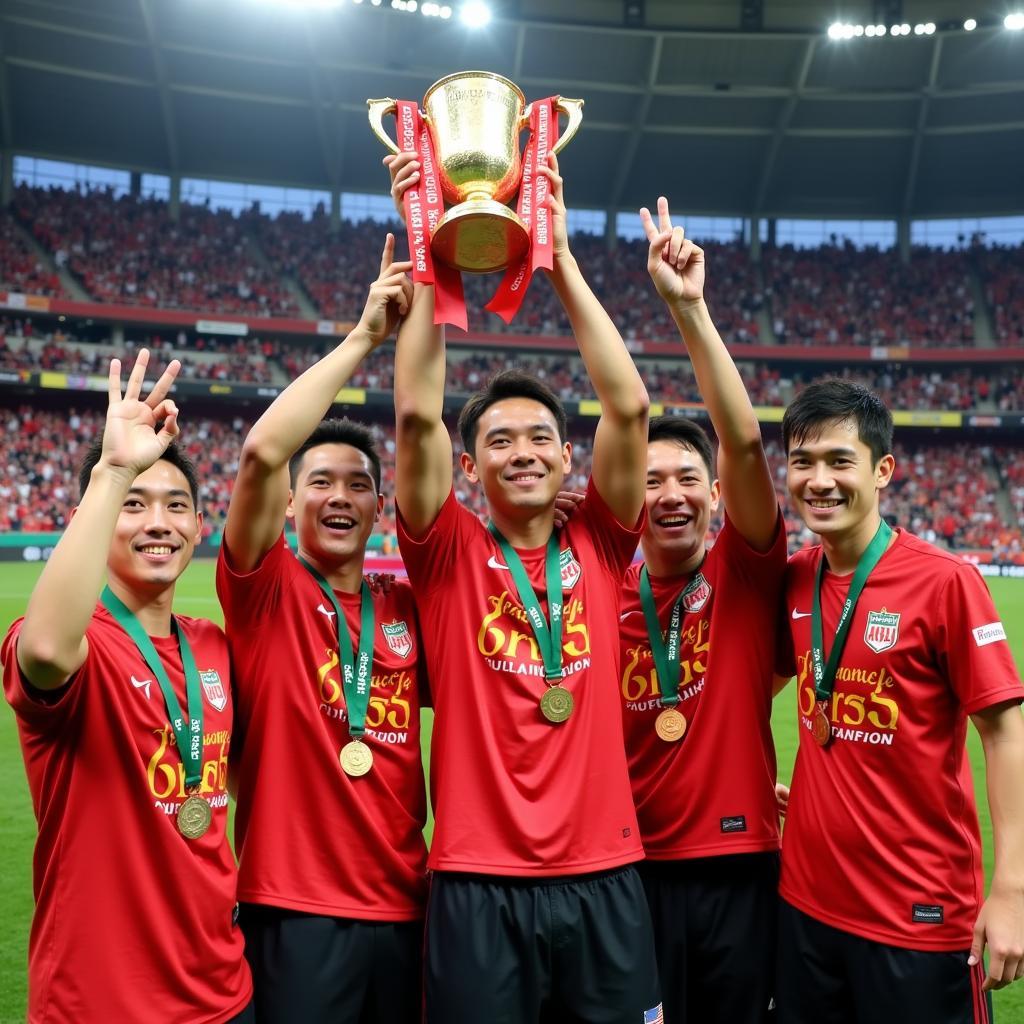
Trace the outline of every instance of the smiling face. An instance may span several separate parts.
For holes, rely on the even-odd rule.
[[[509,398],[495,402],[484,411],[478,421],[474,453],[465,453],[460,457],[463,470],[472,482],[481,482],[490,507],[514,520],[547,507],[553,508],[555,499],[571,466],[571,445],[561,442],[554,415],[543,403],[527,398]]]
[[[793,505],[810,530],[835,542],[864,533],[870,533],[877,525],[879,513],[879,494],[892,478],[894,462],[891,454],[883,455],[876,465],[869,446],[860,439],[856,422],[852,420],[833,420],[823,424],[819,433],[793,441],[787,457],[787,485]]]
[[[312,448],[305,452],[298,466],[286,514],[295,521],[300,551],[323,569],[331,571],[355,557],[362,558],[369,538],[383,508],[384,497],[378,495],[369,457],[357,448],[343,443],[326,443]]]
[[[108,573],[112,581],[131,594],[150,594],[174,583],[188,565],[202,530],[202,516],[195,508],[187,479],[181,470],[166,460],[160,459],[136,478],[119,514],[108,558]]]
[[[686,571],[691,561],[702,556],[711,516],[718,509],[720,498],[719,482],[710,480],[706,464],[698,452],[674,440],[656,440],[648,446],[646,501],[648,518],[642,541],[645,557],[666,574]]]

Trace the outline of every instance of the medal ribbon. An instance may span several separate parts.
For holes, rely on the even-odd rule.
[[[883,519],[871,541],[859,560],[848,590],[836,630],[832,648],[825,663],[824,656],[823,630],[820,595],[825,566],[825,558],[822,552],[817,569],[812,607],[812,660],[816,699],[825,702],[831,697],[836,673],[852,620],[854,609],[870,574],[885,553],[893,531]]]
[[[100,598],[103,605],[134,643],[158,682],[167,710],[184,766],[186,791],[197,788],[202,780],[203,713],[199,673],[187,637],[172,615],[172,626],[178,642],[186,684],[187,713],[183,713],[160,657],[152,641],[136,617],[109,587],[105,586]]]
[[[344,613],[330,584],[310,563],[300,557],[299,561],[316,581],[335,609],[337,628],[338,650],[349,723],[349,733],[353,740],[360,740],[365,730],[365,721],[370,697],[375,627],[375,617],[371,591],[364,578],[361,585],[360,630],[358,655],[354,650]]]
[[[545,678],[549,681],[562,679],[562,635],[563,601],[559,544],[554,532],[548,540],[546,552],[546,583],[548,603],[550,614],[550,628],[521,560],[516,552],[493,523],[489,522],[487,527],[496,540],[512,576],[520,599],[531,624],[544,664]]]
[[[434,324],[450,324],[466,331],[468,324],[461,277],[457,271],[440,262],[434,263],[430,247],[430,239],[444,212],[441,189],[437,173],[436,159],[429,131],[419,112],[418,104],[408,101],[397,101],[398,145],[403,152],[414,152],[420,165],[420,182],[404,192],[403,202],[414,282],[434,285],[435,293]]]
[[[671,610],[669,625],[663,641],[657,609],[646,564],[641,567],[639,586],[640,598],[647,629],[649,642],[662,692],[660,704],[670,707],[679,702],[680,664],[680,637],[683,599],[699,584],[700,567],[679,594]]]
[[[517,206],[517,213],[530,232],[530,248],[520,265],[508,267],[495,294],[485,308],[502,318],[507,324],[512,321],[525,298],[533,273],[538,269],[553,269],[553,248],[551,236],[551,212],[546,204],[550,189],[549,179],[537,173],[537,168],[546,166],[548,152],[557,144],[559,133],[557,97],[549,97],[532,103],[530,117],[530,135],[523,158],[521,183]]]

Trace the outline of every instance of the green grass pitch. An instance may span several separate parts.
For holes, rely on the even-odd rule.
[[[0,1023],[24,1020],[27,940],[32,907],[31,860],[35,828],[13,716],[5,702],[0,715],[0,862],[3,866],[3,884],[0,888],[0,920],[7,922],[0,932]],[[221,620],[220,608],[214,596],[212,561],[194,563],[179,584],[176,606],[182,612]],[[988,581],[1011,642],[1018,667],[1024,667],[1024,581],[994,579]],[[0,625],[4,628],[23,611],[32,585],[40,570],[40,566],[4,562],[0,571]],[[796,750],[797,736],[792,690],[787,688],[776,703],[773,726],[778,753],[780,780],[789,781]],[[974,730],[969,731],[969,750],[975,774],[987,872],[991,870],[992,838],[984,787],[981,749]],[[1024,981],[995,994],[996,1015],[1003,1022],[1024,1021]],[[429,722],[425,720],[424,760],[429,756]]]

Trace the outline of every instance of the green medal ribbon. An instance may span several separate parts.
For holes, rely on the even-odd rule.
[[[836,673],[852,620],[854,610],[869,576],[887,549],[893,531],[883,519],[871,541],[859,560],[848,590],[836,630],[833,644],[826,663],[824,659],[823,630],[820,595],[825,568],[825,559],[823,551],[818,565],[812,607],[812,660],[816,699],[825,702],[831,697]]]
[[[549,681],[562,679],[562,638],[563,598],[561,572],[559,562],[560,551],[558,541],[554,531],[546,545],[546,582],[548,603],[550,615],[550,628],[522,562],[515,550],[492,522],[487,527],[498,544],[512,576],[520,599],[531,624],[544,663],[545,677]]]
[[[156,678],[163,696],[185,769],[185,788],[190,790],[199,786],[202,779],[203,711],[199,673],[186,636],[172,615],[172,627],[177,638],[186,684],[187,711],[183,713],[156,648],[137,618],[109,587],[105,586],[101,596],[102,604],[132,640]]]
[[[680,592],[671,610],[669,625],[663,640],[656,604],[646,564],[640,570],[639,589],[640,598],[647,629],[649,642],[662,692],[661,705],[671,707],[679,702],[680,666],[680,637],[683,599],[699,585],[700,566],[687,584]]]
[[[339,659],[341,663],[343,686],[348,711],[349,733],[353,740],[360,740],[364,733],[371,687],[375,618],[372,596],[366,580],[362,580],[361,590],[359,647],[356,655],[343,611],[330,584],[310,563],[300,557],[299,561],[316,581],[335,609],[336,616]]]

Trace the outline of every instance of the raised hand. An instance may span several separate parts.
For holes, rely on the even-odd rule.
[[[108,407],[102,445],[101,460],[109,466],[129,472],[133,478],[154,464],[166,450],[179,431],[177,420],[178,410],[173,400],[166,397],[180,369],[180,361],[173,359],[144,401],[140,397],[149,360],[149,350],[143,347],[139,352],[122,398],[121,387],[121,360],[111,359],[108,382]]]
[[[705,255],[702,249],[686,238],[683,227],[673,227],[666,197],[658,197],[658,226],[654,224],[650,211],[645,207],[640,210],[641,222],[650,244],[648,256],[648,270],[659,294],[668,303],[693,303],[702,299],[705,279]]]
[[[569,254],[566,209],[564,199],[563,179],[560,175],[557,158],[553,153],[548,153],[546,164],[537,167],[537,173],[547,178],[550,184],[550,191],[546,201],[551,217],[551,232],[553,255],[556,259]]]
[[[403,200],[404,194],[409,188],[419,184],[421,167],[416,154],[412,152],[403,152],[399,154],[389,154],[383,158],[383,162],[388,168],[391,178],[391,194],[400,218],[405,222],[405,212]]]
[[[395,236],[388,232],[382,254],[378,279],[371,285],[366,303],[358,325],[367,333],[374,347],[380,344],[394,332],[409,310],[413,296],[413,284],[407,275],[413,265],[411,261],[394,261]]]

